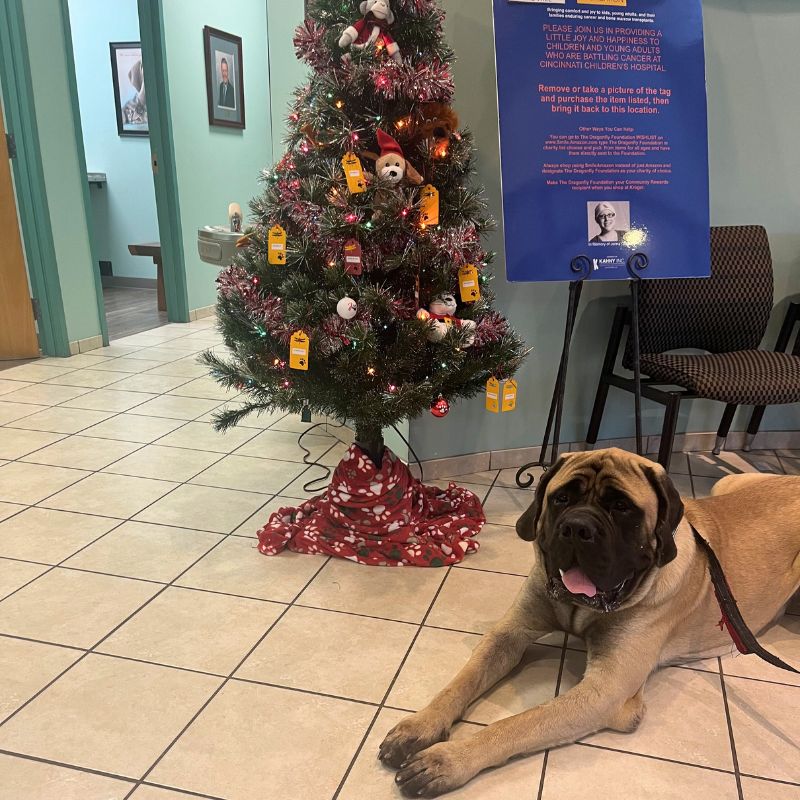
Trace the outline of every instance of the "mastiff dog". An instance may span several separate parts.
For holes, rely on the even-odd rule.
[[[800,585],[800,476],[731,475],[718,482],[710,498],[683,501],[662,466],[619,449],[565,455],[540,480],[533,503],[517,522],[517,535],[534,543],[535,565],[510,610],[482,640],[464,668],[424,709],[402,720],[380,745],[379,759],[397,770],[396,781],[406,797],[434,797],[463,785],[483,770],[520,756],[576,741],[603,729],[633,733],[645,714],[644,690],[647,679],[658,668],[729,653],[733,642],[719,624],[721,613],[710,578],[708,558],[693,536],[693,525],[716,552],[747,624],[757,635],[780,617]],[[551,631],[564,631],[585,639],[589,658],[583,679],[576,687],[545,704],[487,726],[470,738],[448,742],[450,730],[469,705],[518,665],[527,647]]]

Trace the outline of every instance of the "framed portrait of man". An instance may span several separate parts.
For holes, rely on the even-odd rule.
[[[207,26],[204,29],[204,42],[209,125],[245,129],[245,104],[242,59],[242,38]]]
[[[149,136],[149,130],[141,46],[140,42],[111,42],[110,47],[111,62],[117,126],[119,136]]]

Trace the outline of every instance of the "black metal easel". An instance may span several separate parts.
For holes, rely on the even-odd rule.
[[[591,276],[592,262],[585,254],[573,259],[569,267],[578,278],[570,282],[565,334],[560,363],[540,453],[540,458],[519,468],[516,474],[516,483],[521,488],[529,488],[536,480],[529,470],[536,467],[549,469],[558,458],[564,399],[570,350],[583,284]],[[632,299],[632,327],[634,352],[635,408],[637,452],[642,455],[641,382],[639,343],[639,288],[642,277],[640,273],[648,267],[649,259],[645,253],[635,253],[629,258],[626,266],[629,275]],[[524,472],[528,472],[526,479],[521,478]],[[549,448],[551,453],[548,461],[547,453]]]
[[[630,278],[630,285],[632,301],[632,309],[631,330],[633,343],[634,369],[635,425],[637,455],[643,455],[642,417],[641,412],[642,389],[640,357],[639,316],[639,291],[642,278],[640,273],[649,267],[649,257],[643,253],[635,253],[628,259],[626,267]]]
[[[516,473],[516,483],[521,488],[528,488],[534,483],[534,477],[529,471],[526,480],[522,480],[523,473],[535,467],[549,468],[557,460],[562,418],[564,397],[571,342],[584,281],[590,277],[592,269],[592,263],[588,256],[582,255],[573,259],[570,265],[571,270],[577,278],[569,283],[569,294],[565,334],[561,357],[546,427],[538,460],[524,465]],[[547,451],[550,444],[551,430],[553,434],[552,450],[549,462],[547,458]]]

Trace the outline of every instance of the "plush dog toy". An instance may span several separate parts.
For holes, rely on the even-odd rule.
[[[436,296],[429,305],[429,310],[420,309],[417,313],[417,318],[423,321],[432,321],[428,335],[428,340],[434,342],[442,341],[451,327],[455,326],[469,332],[464,344],[465,348],[471,347],[475,339],[475,332],[477,325],[473,320],[455,318],[457,306],[456,298],[451,293],[443,293]]]
[[[395,18],[388,0],[364,0],[359,6],[363,18],[345,29],[339,40],[339,47],[363,50],[371,46],[385,47],[387,53],[397,64],[402,63],[402,58],[399,47],[392,37],[388,32],[388,28],[394,23]]]
[[[419,185],[423,184],[423,178],[411,164],[406,160],[402,149],[398,142],[391,136],[378,128],[377,135],[377,140],[381,155],[369,152],[362,154],[367,158],[375,161],[375,174],[393,187],[397,186],[404,180],[413,185]]]

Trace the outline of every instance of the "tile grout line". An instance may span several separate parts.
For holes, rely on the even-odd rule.
[[[85,545],[57,564],[53,565],[49,569],[27,582],[10,593],[0,598],[0,604],[7,599],[58,567],[66,561],[81,552],[88,547],[111,533],[127,522],[132,521],[132,517],[122,519],[115,517],[106,517],[109,519],[119,520],[119,524],[115,525],[108,531]],[[67,486],[47,496],[36,503],[25,508],[6,519],[11,519],[21,514],[31,508],[46,508],[46,507],[39,505],[54,497],[62,491],[75,486],[79,483],[97,472],[95,471],[85,475]],[[182,483],[176,486],[164,495],[161,497],[165,497],[177,489]],[[136,513],[140,513],[158,501],[154,501]],[[97,515],[89,515],[84,512],[68,512],[71,513],[83,513],[87,516],[99,516]],[[124,456],[111,463],[115,463],[125,457]],[[144,448],[140,448],[133,452],[137,452]],[[57,511],[60,509],[48,509]],[[185,427],[185,425],[178,428]],[[5,523],[7,520],[3,520]]]
[[[717,658],[719,673],[718,674],[721,688],[731,751],[731,753],[739,800],[744,800],[743,790],[733,727],[733,725],[725,679],[721,658]]]
[[[131,777],[87,767],[79,767],[69,764],[46,758],[25,753],[19,753],[0,748],[0,755],[32,761],[39,763],[56,766],[74,771],[86,773],[123,781],[129,783],[135,780]]]
[[[657,761],[663,763],[678,765],[720,774],[734,776],[733,770],[730,770],[666,757],[614,748],[608,746],[595,744],[589,742],[579,741],[572,744],[572,746],[582,747],[614,753],[637,757],[643,759]]]
[[[389,697],[418,639],[433,608],[436,603],[451,572],[452,567],[448,566],[447,571],[440,583],[421,621],[417,625],[417,629],[376,711],[362,738],[333,795],[331,800],[337,800],[348,779],[355,764],[358,759],[379,715],[385,707]]]
[[[230,532],[224,535],[213,546],[146,601],[107,633],[95,644],[75,661],[38,691],[31,697],[0,722],[0,729],[64,675],[82,661],[98,647],[137,614],[160,596],[178,580],[231,536]],[[58,565],[54,565],[51,569],[24,585],[29,585],[42,576],[56,569]]]
[[[562,647],[561,659],[557,676],[554,697],[558,697],[560,693],[567,652],[568,635],[565,631]],[[547,748],[544,752],[542,768],[537,796],[537,800],[543,800],[546,774],[551,748]]]
[[[769,783],[773,783],[781,785],[796,787],[800,787],[800,781],[794,782],[793,781],[769,778],[748,773],[742,772],[741,775],[746,778],[753,779]]]
[[[54,766],[74,772],[87,773],[127,783],[134,783],[136,779],[130,777],[86,767],[81,767],[51,759],[0,749],[0,754],[17,759]],[[175,787],[167,786],[162,784],[148,783],[147,785],[168,790],[185,793],[203,800],[226,800],[226,798],[221,798],[188,790],[180,790]]]
[[[73,557],[90,545],[93,544],[111,533],[126,522],[136,521],[132,518],[141,513],[149,508],[157,502],[163,499],[175,491],[182,486],[187,485],[197,485],[195,484],[190,484],[189,481],[194,479],[196,475],[188,480],[179,482],[169,491],[160,497],[148,504],[133,515],[127,518],[121,519],[120,524],[117,525],[91,542],[85,545],[58,564],[51,566],[51,569],[45,571],[3,597],[0,597],[0,603],[7,599],[21,590],[25,588],[40,578],[47,574],[67,560]],[[102,473],[102,470],[95,470],[91,471],[83,470],[77,470],[77,468],[67,468],[65,469],[76,469],[76,471],[80,471],[88,473],[79,478],[73,482],[40,500],[36,503],[32,505],[23,504],[25,507],[11,515],[2,521],[4,522],[21,514],[31,508],[48,508],[45,506],[40,505],[54,497],[61,492],[76,486],[81,482],[96,474],[115,474],[113,473]],[[197,420],[187,420],[173,430],[150,443],[145,443],[140,447],[133,451],[129,455],[139,452],[150,444],[154,444],[161,439],[187,426]],[[281,491],[285,490],[289,486],[300,477],[308,470],[308,466],[299,475],[283,487]],[[210,468],[223,459],[226,455],[230,455],[238,449],[238,447],[227,454],[222,454],[221,457],[206,469]],[[122,456],[101,469],[106,469],[107,467],[117,463],[127,456]],[[271,495],[270,499],[265,501],[259,508],[262,508],[279,494]],[[322,458],[336,445],[332,445],[319,457]],[[71,513],[82,513],[87,516],[102,516],[100,515],[91,515],[84,512],[68,512]],[[160,524],[165,527],[181,527],[179,526],[169,526],[164,523],[152,523],[155,524]],[[77,434],[69,434],[65,437],[66,438],[58,441],[63,441]],[[222,402],[211,411],[215,410],[226,403]],[[109,419],[127,412],[120,412],[107,419]],[[118,520],[121,518],[115,517],[103,517],[105,518]],[[274,422],[280,422],[287,415],[285,415]],[[232,535],[231,531],[223,537],[226,537]],[[220,533],[216,531],[203,531],[205,532]],[[196,528],[188,528],[185,530],[196,530]],[[255,438],[260,434],[256,433],[252,438]],[[223,487],[206,487],[209,488],[225,488]],[[48,509],[58,511],[61,509]],[[254,512],[254,513],[258,513],[258,509]],[[271,426],[268,428],[264,430],[271,429]],[[244,446],[245,442],[239,447]],[[27,462],[17,462],[20,463],[29,463]],[[297,463],[295,462],[285,462],[288,463]],[[200,470],[201,473],[206,470]],[[220,540],[217,544],[221,544]],[[153,480],[151,479],[143,479],[146,480]],[[164,482],[171,482],[169,481],[161,481]]]
[[[123,800],[128,800],[133,793],[147,778],[191,726],[231,680],[236,673],[275,627],[285,616],[293,605],[289,604],[269,626],[267,630],[245,654],[216,689],[206,700],[174,738],[166,748],[150,766]],[[317,570],[295,596],[298,597],[312,583],[330,561],[330,557],[327,557]]]

